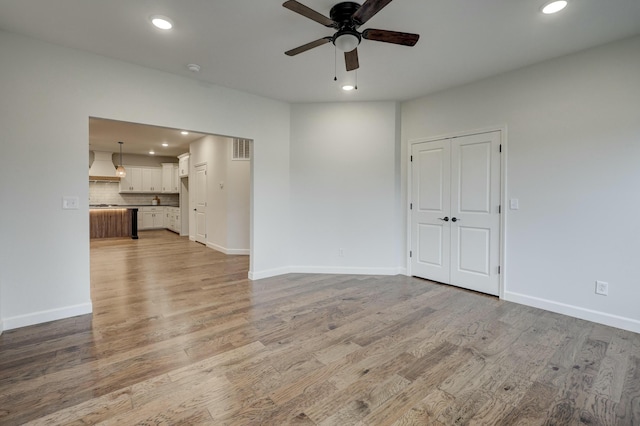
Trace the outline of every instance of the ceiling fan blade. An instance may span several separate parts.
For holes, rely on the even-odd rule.
[[[359,64],[357,48],[349,52],[344,52],[346,68],[347,71],[351,71],[359,68]]]
[[[332,27],[335,25],[334,21],[329,18],[310,8],[294,0],[288,0],[283,3],[283,7],[288,9],[328,27]]]
[[[303,45],[285,52],[286,55],[290,56],[294,56],[309,50],[327,43],[331,41],[332,37],[325,37],[320,39],[319,39]]]
[[[393,0],[367,0],[361,6],[353,15],[352,18],[358,25],[364,24],[382,9],[389,4]]]
[[[374,29],[367,29],[361,33],[364,39],[383,42],[409,46],[414,46],[417,42],[419,38],[419,34],[406,33],[393,31]]]

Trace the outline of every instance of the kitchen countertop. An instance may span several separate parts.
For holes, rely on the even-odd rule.
[[[126,205],[108,204],[90,204],[89,207],[91,209],[128,209],[144,207],[179,207],[179,205],[168,204],[154,205],[150,204],[138,205]]]

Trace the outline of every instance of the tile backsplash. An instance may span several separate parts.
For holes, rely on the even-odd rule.
[[[151,201],[157,195],[160,200],[160,205],[179,205],[179,194],[155,194],[149,193],[141,194],[119,193],[119,183],[115,182],[89,182],[89,204],[108,204],[131,205],[151,205]]]

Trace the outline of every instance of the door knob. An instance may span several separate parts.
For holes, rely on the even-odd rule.
[[[437,218],[440,220],[444,220],[442,221],[448,222],[449,220],[450,219],[446,216],[443,218]]]
[[[456,222],[460,220],[461,219],[456,219],[458,218],[454,217],[450,220],[453,222]]]

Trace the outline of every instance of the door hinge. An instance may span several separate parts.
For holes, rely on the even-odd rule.
[[[501,214],[501,205],[499,205],[498,208],[498,213]]]
[[[501,266],[498,266],[498,274],[501,274]]]
[[[409,254],[410,256],[408,257],[412,258],[412,252],[411,250]]]
[[[502,146],[500,143],[499,147],[499,151],[501,154],[502,150]]]
[[[413,161],[413,157],[411,154],[410,159],[411,163]]]
[[[410,203],[410,210],[412,210],[412,203]]]

